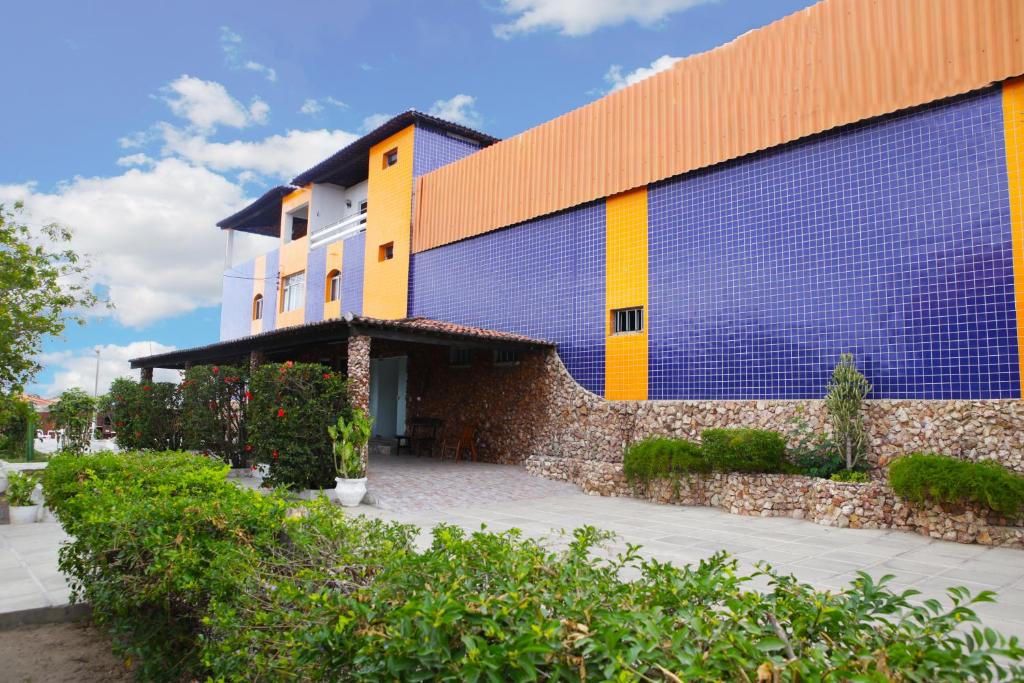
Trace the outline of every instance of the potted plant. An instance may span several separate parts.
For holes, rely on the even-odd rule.
[[[10,472],[8,479],[7,495],[9,506],[11,524],[20,524],[33,523],[37,521],[40,506],[32,501],[32,495],[35,488],[35,480],[20,472]]]
[[[368,441],[371,431],[371,419],[361,410],[354,408],[351,419],[347,420],[343,417],[338,418],[336,425],[328,426],[328,432],[331,439],[336,473],[336,497],[341,505],[347,507],[355,507],[361,502],[367,491],[363,450]]]

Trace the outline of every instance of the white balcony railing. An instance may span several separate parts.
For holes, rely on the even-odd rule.
[[[314,249],[355,234],[365,229],[367,213],[358,213],[343,218],[310,235],[310,248]]]

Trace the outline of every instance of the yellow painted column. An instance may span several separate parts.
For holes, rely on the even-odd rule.
[[[329,291],[331,276],[332,272],[336,271],[340,274],[342,273],[344,253],[344,241],[337,241],[327,247],[324,290],[322,294],[325,298],[323,318],[325,320],[339,318],[341,314],[341,304],[342,296],[340,290],[336,301],[328,301],[326,297]]]
[[[278,286],[276,328],[281,328],[302,324],[304,320],[304,306],[288,311],[283,310],[284,304],[283,287],[287,277],[306,271],[309,247],[309,234],[299,239],[290,241],[285,240],[286,215],[311,201],[311,186],[296,190],[282,199],[281,223],[282,227],[279,261],[279,273]]]
[[[262,255],[255,258],[253,264],[253,287],[252,296],[250,302],[250,316],[251,320],[250,329],[250,334],[260,334],[263,330],[263,323],[262,319],[258,320],[252,318],[254,313],[256,296],[263,297],[264,307],[267,306],[265,273],[266,269],[266,256]],[[264,308],[264,318],[266,313]]]
[[[648,283],[647,188],[643,187],[608,198],[606,202],[606,322],[605,397],[610,400],[646,400],[648,395],[648,330],[647,319]],[[614,310],[642,306],[644,323],[642,331],[615,334],[614,329]]]
[[[368,207],[364,265],[363,315],[384,319],[399,319],[407,317],[410,261],[413,175],[413,150],[414,126],[410,126],[371,147],[369,158],[368,183]]]
[[[1005,140],[1007,161],[1012,244],[1019,362],[1022,375],[1021,384],[1024,390],[1024,77],[1009,80],[1003,83],[1003,105]]]

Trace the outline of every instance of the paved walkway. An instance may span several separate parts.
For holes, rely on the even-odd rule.
[[[557,544],[564,542],[561,530],[589,524],[618,533],[619,539],[611,550],[623,549],[625,542],[642,544],[646,555],[685,565],[723,549],[735,555],[746,569],[761,559],[822,589],[837,588],[850,582],[859,568],[876,577],[894,573],[893,589],[919,589],[925,597],[943,597],[946,587],[959,584],[975,591],[990,589],[998,593],[996,604],[976,607],[986,624],[1005,633],[1024,637],[1024,551],[942,542],[905,532],[830,528],[790,518],[760,518],[735,516],[717,509],[660,505],[628,498],[604,498],[585,495],[572,485],[535,478],[514,467],[469,463],[445,463],[387,456],[370,464],[370,487],[380,498],[380,507],[359,506],[358,514],[413,523],[428,528],[442,521],[475,530],[485,523],[490,530],[522,529],[526,534]],[[18,526],[0,525],[0,612],[66,604],[69,589],[57,569],[57,549],[66,536],[56,522]]]
[[[57,521],[22,525],[0,524],[0,613],[63,605],[68,604],[70,592],[64,577],[57,568],[59,545],[68,538]]]
[[[426,457],[378,455],[371,458],[368,468],[368,500],[375,506],[396,512],[467,507],[510,501],[521,501],[565,495],[579,491],[575,485],[532,476],[519,466],[485,463],[442,461]]]

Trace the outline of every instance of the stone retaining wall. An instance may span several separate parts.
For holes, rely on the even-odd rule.
[[[444,418],[446,435],[453,438],[464,424],[476,426],[481,460],[521,464],[529,471],[550,478],[573,481],[589,492],[605,495],[634,495],[622,478],[622,454],[627,445],[646,436],[661,435],[697,439],[703,429],[714,427],[756,427],[786,432],[789,421],[803,418],[815,432],[827,429],[821,400],[673,401],[607,401],[583,389],[571,377],[554,352],[525,354],[515,366],[494,366],[487,351],[477,351],[470,367],[451,367],[445,347],[374,344],[375,355],[405,354],[410,358],[406,416]],[[820,523],[914,530],[945,539],[998,544],[1019,543],[1020,529],[1003,532],[1000,524],[976,511],[935,508],[914,510],[896,498],[883,482],[861,485],[776,475],[741,480],[732,475],[705,483],[709,498],[694,499],[690,504],[713,505],[742,513],[800,515]],[[882,400],[868,402],[867,423],[872,443],[868,455],[877,479],[892,458],[916,451],[936,452],[971,460],[995,459],[1014,471],[1024,470],[1024,401],[946,401]]]
[[[877,480],[867,484],[836,482],[812,477],[776,474],[726,474],[694,475],[673,480],[659,480],[644,489],[627,484],[620,466],[605,467],[600,486],[583,485],[585,491],[598,494],[642,497],[662,504],[695,505],[721,508],[733,514],[767,517],[782,516],[808,520],[824,526],[906,530],[949,541],[1024,548],[1024,520],[1008,520],[980,507],[911,504],[897,497],[886,483]]]

